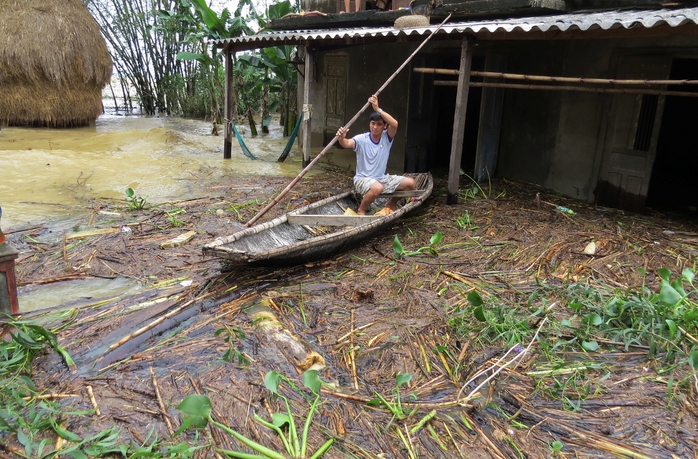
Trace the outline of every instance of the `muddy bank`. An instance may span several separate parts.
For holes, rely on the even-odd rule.
[[[359,247],[323,262],[284,269],[235,269],[201,256],[201,246],[246,221],[288,183],[288,179],[235,177],[211,185],[209,198],[173,203],[137,212],[127,211],[123,202],[102,201],[73,229],[79,232],[109,227],[117,231],[72,239],[48,238],[48,226],[10,234],[11,241],[22,251],[17,268],[19,284],[26,285],[89,277],[121,276],[137,279],[148,287],[134,296],[79,300],[66,313],[33,313],[32,318],[58,330],[59,341],[75,359],[76,368],[68,370],[55,353],[38,359],[34,376],[38,388],[53,394],[72,394],[61,402],[72,409],[100,411],[66,417],[65,427],[83,436],[118,426],[122,441],[142,444],[153,426],[160,441],[188,441],[207,446],[194,456],[211,458],[217,448],[250,451],[218,428],[171,437],[183,420],[176,407],[188,394],[205,394],[211,399],[215,419],[274,450],[284,450],[278,435],[252,420],[252,412],[267,420],[284,406],[264,387],[264,374],[275,369],[298,387],[281,386],[302,426],[310,395],[303,388],[297,360],[289,356],[283,340],[272,339],[256,319],[253,307],[266,306],[282,326],[324,359],[322,404],[309,432],[312,452],[330,437],[337,439],[325,457],[580,457],[691,457],[698,452],[695,390],[688,365],[678,365],[667,373],[665,353],[648,360],[648,345],[590,336],[600,347],[592,352],[570,343],[572,330],[559,325],[574,316],[569,294],[575,283],[619,289],[659,288],[658,268],[670,268],[675,274],[694,265],[698,252],[696,221],[657,214],[631,215],[567,200],[528,185],[500,181],[475,193],[465,183],[462,204],[445,206],[445,178],[436,177],[435,193],[422,210]],[[272,213],[312,202],[350,184],[347,172],[326,166],[323,174],[301,182]],[[197,235],[183,246],[164,249],[159,245],[189,230]],[[396,234],[406,251],[419,252],[397,260],[392,246]],[[434,233],[443,232],[443,243],[424,251]],[[9,434],[3,447],[8,454],[20,447]],[[410,373],[411,379],[398,388],[397,376]],[[690,351],[691,340],[677,340],[676,346]],[[575,216],[557,210],[558,204],[574,210]],[[387,403],[369,403],[379,394]]]

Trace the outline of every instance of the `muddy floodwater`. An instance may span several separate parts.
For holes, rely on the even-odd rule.
[[[253,161],[243,155],[238,145],[234,143],[232,159],[223,160],[223,137],[211,135],[212,124],[201,121],[169,118],[105,116],[98,119],[95,127],[69,129],[5,128],[0,131],[0,166],[2,170],[0,185],[0,204],[3,209],[3,228],[24,225],[49,218],[79,212],[94,198],[123,199],[128,186],[152,203],[201,195],[203,190],[192,187],[187,179],[197,175],[247,174],[293,176],[299,172],[301,153],[296,145],[284,163],[276,162],[287,141],[278,125],[272,127],[270,134],[244,138],[245,142],[259,160]],[[241,125],[243,135],[250,130]]]
[[[205,188],[206,183],[226,175],[293,177],[302,169],[302,153],[296,142],[284,163],[277,161],[287,142],[278,123],[272,123],[269,133],[251,137],[247,126],[238,126],[247,146],[259,160],[252,160],[244,155],[235,140],[231,159],[223,159],[223,137],[211,135],[212,123],[204,121],[170,118],[106,115],[98,119],[95,127],[68,129],[54,129],[10,127],[0,130],[0,205],[3,209],[2,228],[6,232],[51,221],[54,236],[69,230],[75,219],[88,213],[94,200],[106,199],[124,203],[126,189],[131,188],[150,204],[200,197],[211,192]],[[20,308],[24,311],[63,304],[72,296],[99,296],[135,289],[134,283],[121,280],[77,281],[67,284],[20,289]]]

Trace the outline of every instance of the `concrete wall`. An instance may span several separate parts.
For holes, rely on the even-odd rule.
[[[592,202],[601,163],[612,94],[588,92],[518,90],[510,89],[505,92],[503,122],[497,176],[531,182],[581,200]],[[623,54],[660,54],[678,56],[693,54],[698,41],[687,37],[642,39],[576,40],[510,43],[507,72],[540,75],[555,75],[575,77],[615,78],[617,56]]]
[[[312,126],[312,140],[313,152],[325,144],[324,131],[326,122],[324,105],[327,97],[327,87],[324,73],[325,61],[328,56],[346,56],[348,60],[348,80],[344,124],[350,121],[368,100],[368,98],[384,84],[412,53],[419,44],[392,43],[388,44],[376,44],[318,51],[316,60],[317,68],[316,75],[317,79],[311,92],[311,102],[314,106]],[[388,173],[404,173],[406,140],[409,75],[409,64],[397,75],[379,95],[380,106],[398,120],[399,126],[388,165]],[[350,127],[350,137],[368,131],[369,119],[372,109],[370,105]],[[299,106],[302,106],[302,91],[299,91]],[[303,88],[302,78],[298,87]],[[428,44],[423,51],[429,52]]]
[[[581,200],[592,201],[602,159],[608,114],[613,96],[607,93],[506,89],[505,94],[496,177],[531,182]],[[488,49],[508,55],[507,72],[523,74],[610,78],[615,76],[617,55],[632,53],[665,54],[680,57],[698,57],[698,38],[676,36],[641,39],[530,40],[481,42],[475,52],[482,54]],[[320,50],[317,55],[317,77],[312,102],[315,108],[313,122],[313,150],[318,151],[323,145],[324,111],[323,106],[326,96],[323,71],[325,57],[335,55],[346,55],[349,64],[345,124],[359,111],[371,94],[377,90],[417,47],[418,43],[387,43]],[[408,105],[410,77],[408,65],[390,84],[379,97],[381,106],[401,122],[389,164],[389,171],[395,173],[404,172]],[[430,44],[423,49],[423,53],[451,52],[459,54],[461,37]],[[370,107],[351,127],[350,134],[354,135],[367,130]],[[438,155],[449,155],[451,151],[438,151]],[[350,162],[354,152],[346,152]]]

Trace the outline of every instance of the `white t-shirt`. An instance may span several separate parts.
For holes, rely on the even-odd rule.
[[[384,178],[390,151],[393,141],[388,135],[386,130],[384,130],[378,143],[374,143],[369,132],[358,135],[352,138],[355,142],[354,150],[357,154],[357,162],[355,178],[370,177],[379,180]]]

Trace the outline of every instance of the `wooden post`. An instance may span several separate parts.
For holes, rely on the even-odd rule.
[[[234,120],[232,103],[234,86],[233,77],[233,64],[230,50],[227,46],[224,50],[225,56],[225,99],[224,118],[225,122],[224,133],[224,159],[230,159],[232,151],[232,124]]]
[[[0,313],[9,314],[18,314],[19,310],[15,272],[15,260],[18,256],[19,252],[8,244],[4,243],[0,245]]]
[[[310,103],[311,82],[314,70],[313,56],[309,46],[305,46],[305,57],[304,80],[303,107],[303,121],[304,125],[303,138],[303,159],[302,164],[304,168],[310,163],[311,149],[311,136],[312,106]]]
[[[471,68],[472,58],[472,46],[467,36],[462,39],[460,66],[456,98],[456,104],[453,129],[452,146],[449,167],[447,204],[456,204],[458,201],[458,194],[461,163],[464,135]]]

